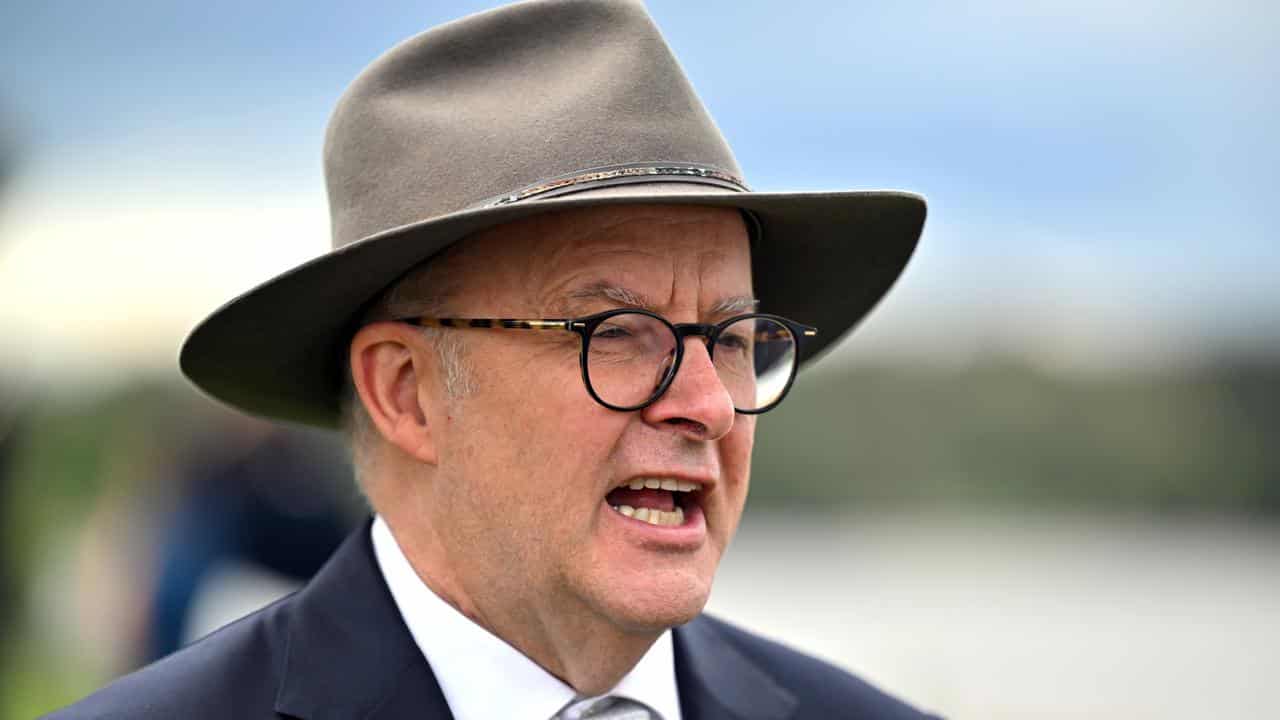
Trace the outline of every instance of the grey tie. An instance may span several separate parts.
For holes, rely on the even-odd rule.
[[[597,698],[575,699],[559,711],[551,720],[663,720],[661,715],[645,704],[626,698],[614,696],[606,696]]]

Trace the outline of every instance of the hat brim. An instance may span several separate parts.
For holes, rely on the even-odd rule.
[[[754,290],[762,309],[820,329],[807,343],[801,362],[806,365],[855,327],[893,286],[914,251],[925,220],[926,204],[919,195],[894,191],[783,193],[723,192],[695,186],[631,185],[454,213],[374,235],[301,264],[226,303],[197,326],[183,344],[178,362],[184,374],[206,394],[251,414],[321,427],[336,427],[339,419],[339,393],[352,323],[365,304],[405,272],[460,239],[484,229],[535,214],[590,206],[651,203],[741,208],[758,218],[761,232],[752,252]]]

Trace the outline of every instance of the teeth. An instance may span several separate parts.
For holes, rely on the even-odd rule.
[[[621,514],[652,525],[675,526],[683,525],[685,518],[683,509],[679,507],[669,512],[655,509],[643,508],[636,508],[626,505],[612,506],[614,510]]]
[[[633,490],[650,489],[660,489],[675,492],[693,492],[701,489],[701,484],[694,482],[680,481],[672,479],[652,478],[640,478],[629,481],[625,486]]]

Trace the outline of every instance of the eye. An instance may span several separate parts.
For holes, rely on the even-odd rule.
[[[607,323],[601,325],[594,334],[594,337],[602,339],[622,339],[630,337],[633,334],[629,328],[617,324]]]
[[[749,338],[740,334],[733,332],[724,332],[717,338],[717,346],[721,348],[738,352],[744,352],[750,349],[751,343]]]

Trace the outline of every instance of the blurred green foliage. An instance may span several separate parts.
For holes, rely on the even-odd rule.
[[[1280,514],[1280,361],[1228,362],[1200,369],[1166,373],[1090,375],[1054,374],[1015,362],[992,361],[956,369],[913,367],[821,367],[800,377],[784,405],[759,419],[751,496],[754,504],[909,503],[1020,503],[1112,508],[1229,511]],[[96,495],[106,491],[153,495],[165,491],[146,482],[165,471],[159,464],[228,414],[184,385],[143,380],[94,397],[61,398],[30,404],[21,422],[4,505],[7,549],[28,547],[45,529],[74,526]],[[30,553],[20,552],[13,559],[25,570]]]
[[[826,370],[801,378],[783,406],[760,421],[753,474],[753,503],[956,503],[1062,505],[1103,509],[1280,513],[1280,361],[1236,361],[1192,371],[1098,375],[1051,374],[1016,362],[990,362],[959,370],[870,368]]]

